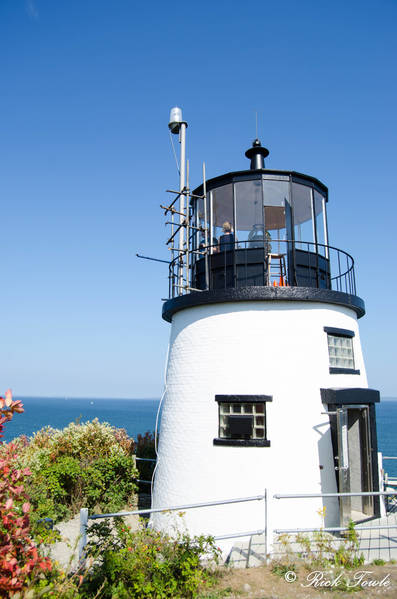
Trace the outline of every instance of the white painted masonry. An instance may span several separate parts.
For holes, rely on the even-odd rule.
[[[160,429],[159,456],[154,486],[153,507],[191,503],[261,494],[267,487],[270,499],[276,493],[337,492],[329,423],[321,400],[320,388],[339,387],[368,387],[355,311],[334,304],[288,301],[248,301],[200,306],[183,309],[173,315],[167,373],[167,384]],[[271,443],[271,447],[241,447],[213,446],[213,439],[218,437],[218,406],[215,400],[215,394],[263,394],[273,396],[273,401],[266,404],[267,436]],[[191,534],[206,533],[216,535],[264,528],[264,503],[258,502],[187,510],[184,515],[153,515],[152,524],[159,528],[186,527]],[[310,499],[299,503],[299,515],[296,500],[269,500],[269,529],[279,528],[319,526],[322,522],[317,511],[326,504],[326,526],[339,525],[338,503],[334,500]],[[330,374],[327,340],[324,326],[354,330],[353,340],[355,367],[361,374]],[[222,544],[225,550],[232,541]]]

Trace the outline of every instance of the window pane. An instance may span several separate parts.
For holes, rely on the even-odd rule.
[[[354,361],[353,344],[352,338],[339,336],[328,334],[329,363],[331,367],[355,369]]]
[[[311,188],[307,186],[296,183],[292,183],[292,201],[293,207],[294,229],[296,248],[308,251],[313,251],[315,246],[306,244],[303,242],[314,242],[314,228],[311,197]]]
[[[283,240],[288,239],[288,228],[290,219],[287,218],[289,213],[289,205],[288,201],[289,193],[289,183],[285,181],[263,180],[264,209],[264,220],[266,240],[271,246],[268,250],[272,253],[283,253],[285,250],[285,244],[279,244],[274,240]]]
[[[318,247],[318,253],[324,256],[327,256],[326,249],[322,246],[326,244],[325,223],[325,198],[319,193],[315,189],[314,194],[315,216],[316,220],[317,242],[320,244],[324,244]]]
[[[222,228],[225,223],[229,223],[231,225],[232,231],[234,231],[233,212],[233,187],[231,183],[212,190],[212,202],[214,235],[215,239],[213,241],[214,243],[219,242],[220,238],[223,234]]]
[[[236,213],[236,228],[238,241],[250,241],[249,247],[257,247],[261,240],[263,246],[263,208],[262,185],[262,179],[244,181],[235,183]]]
[[[222,402],[219,403],[219,438],[242,440],[249,440],[251,439],[266,440],[266,426],[265,403],[251,403],[242,399],[239,403],[236,401],[232,403]]]

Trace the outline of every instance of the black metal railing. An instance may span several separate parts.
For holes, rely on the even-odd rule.
[[[183,264],[183,256],[179,255],[170,263],[169,278],[169,298],[197,291],[255,286],[296,287],[308,287],[322,289],[330,289],[356,295],[356,288],[354,268],[354,260],[351,255],[335,247],[318,243],[273,239],[269,241],[241,241],[229,243],[221,249],[216,245],[202,246],[198,249],[190,251],[189,265]]]

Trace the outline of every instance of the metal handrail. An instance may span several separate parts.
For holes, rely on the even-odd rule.
[[[153,513],[162,513],[229,504],[264,500],[265,504],[264,513],[264,528],[251,531],[245,531],[213,536],[215,540],[219,540],[231,538],[250,537],[257,535],[264,535],[265,539],[265,549],[264,553],[267,557],[268,547],[268,533],[269,529],[267,511],[268,492],[265,488],[264,494],[246,497],[211,501],[180,505],[104,514],[94,514],[90,515],[87,508],[80,509],[80,528],[79,557],[80,563],[84,563],[84,549],[87,543],[87,531],[88,521],[112,517],[121,517],[131,515],[137,515]],[[388,497],[397,495],[397,492],[383,491],[374,491],[372,492],[332,493],[281,494],[274,494],[273,498],[277,499],[342,497],[363,496],[381,496]],[[342,532],[350,529],[347,527],[317,527],[313,528],[273,529],[274,534],[309,532],[314,532],[318,531],[327,532]],[[357,532],[369,530],[388,530],[397,528],[397,523],[392,524],[382,524],[370,526],[364,525],[356,525]]]
[[[282,254],[289,262],[287,269],[287,286],[292,287],[307,286],[299,283],[298,278],[309,279],[309,285],[320,289],[320,275],[322,275],[326,288],[342,291],[356,295],[356,287],[353,257],[348,253],[334,246],[312,242],[281,239],[273,239],[269,241],[264,240],[263,244],[254,246],[252,241],[235,241],[228,244],[231,249],[219,251],[219,244],[212,244],[191,250],[192,258],[188,280],[183,281],[183,285],[175,284],[179,270],[181,255],[177,255],[169,264],[169,298],[195,291],[203,291],[215,288],[210,276],[207,275],[209,259],[220,254],[224,255],[223,265],[225,284],[225,288],[235,286],[237,274],[236,269],[236,257],[238,252],[245,252],[245,259],[241,265],[245,273],[245,282],[242,286],[251,286],[247,269],[247,252],[254,249],[263,250],[265,254],[264,259],[264,268],[271,252],[269,246],[285,249]],[[202,287],[198,289],[195,280],[196,266],[202,257],[205,261],[205,280]],[[296,252],[301,252],[307,256],[308,264],[296,266]],[[319,265],[321,258],[327,266],[326,272]],[[226,276],[232,279],[232,284],[227,284]],[[268,285],[264,276],[263,285]]]
[[[174,506],[170,506],[157,508],[152,508],[137,510],[103,514],[94,514],[90,515],[87,508],[80,509],[80,537],[78,549],[79,562],[84,563],[84,549],[87,543],[87,531],[88,521],[92,520],[116,517],[122,517],[132,515],[138,515],[154,513],[164,513],[172,511],[178,511],[197,508],[248,502],[255,501],[265,500],[265,505],[267,502],[267,489],[264,494],[239,498],[219,500]],[[266,528],[261,530],[242,533],[230,533],[230,535],[224,535],[214,538],[234,538],[240,536],[258,535],[265,533],[266,537],[267,523],[267,510],[265,506],[265,522]]]
[[[357,492],[335,493],[319,493],[297,494],[276,494],[272,496],[276,499],[282,499],[305,498],[313,498],[336,497],[350,497],[361,496],[365,497],[370,496],[395,496],[396,492],[377,491],[375,492]]]
[[[262,495],[252,496],[241,498],[219,500],[174,506],[161,507],[157,508],[150,508],[139,510],[129,511],[125,511],[114,513],[90,515],[89,514],[88,519],[100,519],[110,517],[114,517],[132,515],[136,515],[152,513],[159,513],[171,511],[178,511],[202,507],[206,507],[229,504],[263,500],[265,498],[265,494]]]

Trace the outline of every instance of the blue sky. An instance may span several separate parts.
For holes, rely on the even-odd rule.
[[[161,318],[161,298],[167,294],[167,267],[134,258],[136,252],[167,259],[165,243],[167,233],[159,204],[168,200],[164,189],[177,186],[178,178],[167,129],[170,106],[181,105],[188,123],[188,151],[193,185],[200,183],[202,161],[206,161],[208,177],[249,166],[243,154],[255,135],[255,110],[259,116],[259,135],[271,152],[266,164],[269,168],[298,170],[317,177],[329,187],[330,243],[351,253],[357,262],[358,294],[366,300],[367,314],[359,323],[370,386],[397,397],[396,363],[396,209],[397,85],[396,79],[397,7],[395,0],[317,2],[313,1],[209,2],[138,3],[131,0],[0,0],[0,128],[1,320],[0,373],[1,388],[12,387],[15,394],[115,397],[157,397],[161,393],[169,327]]]

